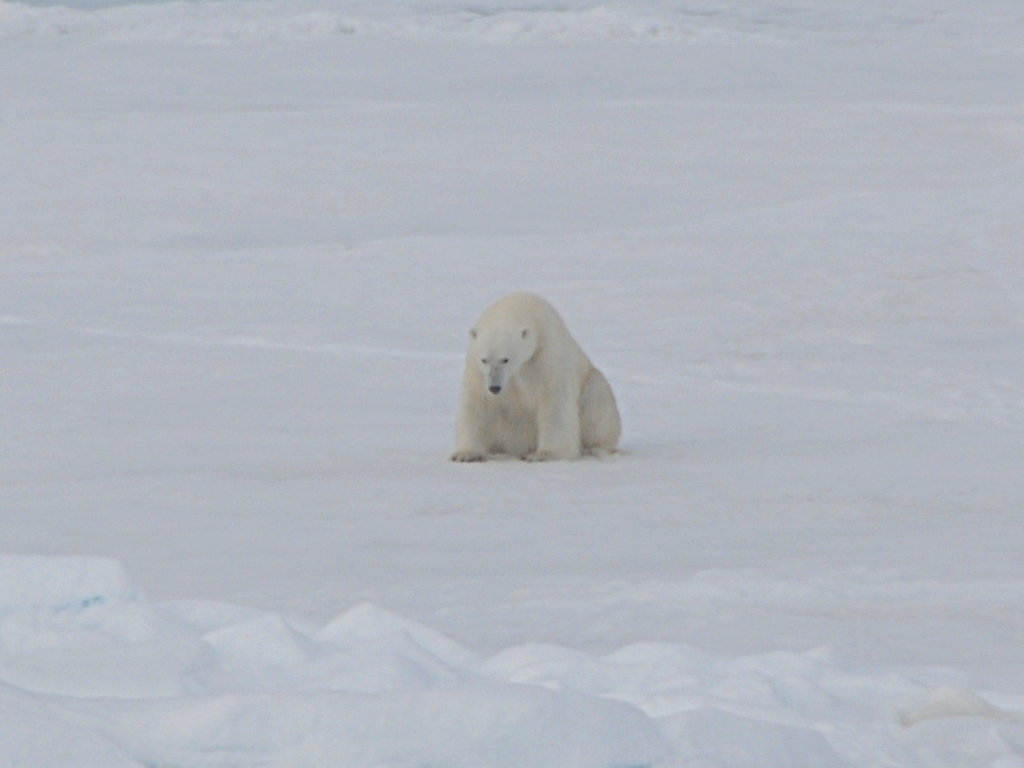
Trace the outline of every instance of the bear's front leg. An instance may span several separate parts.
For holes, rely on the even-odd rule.
[[[457,450],[450,457],[451,461],[467,463],[470,462],[482,462],[487,460],[486,454],[482,452],[470,450]]]
[[[456,426],[455,450],[451,456],[451,460],[457,462],[481,462],[487,460],[487,443],[485,437],[486,414],[478,407],[474,407],[473,401],[464,393]]]
[[[565,390],[559,390],[538,412],[538,443],[537,450],[522,457],[526,461],[572,460],[580,458],[580,426],[578,402]]]

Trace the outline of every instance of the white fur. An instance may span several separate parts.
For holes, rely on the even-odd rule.
[[[514,293],[499,300],[485,310],[470,334],[457,421],[454,461],[482,461],[494,454],[510,454],[534,461],[578,458],[584,454],[614,453],[621,433],[620,418],[612,391],[605,377],[594,366],[576,342],[555,309],[541,297],[527,293]]]

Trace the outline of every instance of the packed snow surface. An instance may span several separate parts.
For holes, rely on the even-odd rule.
[[[1024,766],[1024,14],[1018,0],[704,0],[700,2],[349,2],[344,0],[0,3],[0,521],[0,767],[356,768],[767,768]],[[513,289],[547,297],[615,389],[624,421],[623,452],[607,459],[533,465],[511,460],[466,466],[448,463],[467,330],[484,307]]]

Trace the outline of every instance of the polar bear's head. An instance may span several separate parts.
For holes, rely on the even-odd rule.
[[[494,395],[499,395],[520,369],[536,353],[537,343],[536,333],[532,330],[524,327],[492,329],[479,328],[471,330],[470,354],[482,377],[487,390]]]

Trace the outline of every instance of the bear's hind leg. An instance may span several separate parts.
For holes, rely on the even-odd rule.
[[[590,371],[584,384],[580,402],[580,424],[582,448],[585,455],[603,456],[615,452],[621,435],[621,421],[612,389],[603,374],[595,368]]]

